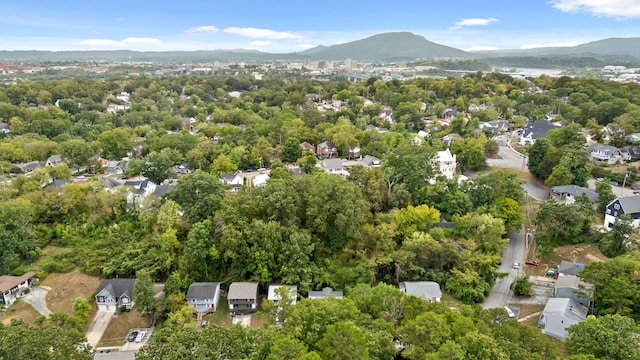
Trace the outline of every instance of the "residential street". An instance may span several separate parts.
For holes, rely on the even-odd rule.
[[[525,242],[524,238],[525,232],[522,230],[518,231],[515,231],[508,234],[510,240],[508,246],[504,251],[502,262],[497,272],[504,272],[509,274],[507,277],[497,280],[496,283],[482,305],[484,309],[502,307],[506,305],[510,294],[510,286],[513,281],[523,269],[523,260],[525,246]],[[521,269],[517,270],[512,268],[513,262],[517,261],[521,263]]]
[[[498,154],[501,158],[499,159],[487,159],[488,166],[518,169],[527,169],[526,163],[527,159],[507,146],[500,146]],[[524,187],[526,192],[533,198],[537,200],[545,200],[549,198],[549,189],[541,183],[535,180],[531,180],[524,185]]]

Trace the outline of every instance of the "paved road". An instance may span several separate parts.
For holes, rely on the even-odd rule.
[[[500,167],[524,170],[528,169],[526,163],[527,159],[507,146],[500,146],[498,154],[501,158],[499,159],[487,159],[488,165],[495,167]],[[549,188],[540,182],[534,179],[524,184],[525,191],[533,198],[537,200],[545,200],[549,198]]]
[[[512,268],[513,262],[517,261],[523,264],[524,248],[525,248],[524,231],[521,230],[508,233],[509,241],[508,247],[504,250],[503,255],[502,263],[497,271],[510,274],[507,277],[498,279],[489,294],[485,299],[482,305],[484,309],[493,308],[497,308],[505,306],[510,296],[510,286],[513,281],[519,274],[522,269],[518,270]]]
[[[135,360],[135,356],[138,351],[113,351],[108,353],[104,352],[100,353],[101,352],[96,352],[94,356],[94,360]]]

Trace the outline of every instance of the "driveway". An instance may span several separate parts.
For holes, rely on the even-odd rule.
[[[113,311],[98,310],[94,318],[87,328],[86,335],[88,344],[94,348],[97,347],[98,344],[110,322],[114,314]]]
[[[52,312],[48,308],[46,302],[46,296],[49,290],[39,287],[35,287],[30,290],[30,292],[21,299],[25,302],[29,304],[39,313],[44,316],[49,316]]]
[[[241,324],[247,327],[250,327],[251,323],[251,318],[252,314],[246,314],[242,315],[235,315],[232,320],[232,324]]]

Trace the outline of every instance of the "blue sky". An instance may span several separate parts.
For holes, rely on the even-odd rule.
[[[467,50],[480,49],[506,49],[548,46],[568,46],[609,37],[640,37],[640,0],[452,0],[448,1],[416,0],[371,1],[345,0],[304,1],[298,0],[198,0],[167,1],[113,0],[106,1],[78,0],[32,0],[6,2],[0,9],[0,50],[71,50],[122,49],[150,51],[177,50],[256,49],[273,53],[300,51],[318,45],[330,45],[356,40],[379,33],[394,31],[410,31],[438,43]]]

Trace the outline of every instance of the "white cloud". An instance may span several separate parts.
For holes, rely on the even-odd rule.
[[[267,46],[272,44],[272,41],[257,40],[255,41],[250,42],[250,45],[257,46]]]
[[[493,46],[489,46],[475,45],[468,48],[462,49],[463,50],[468,52],[481,51],[497,50],[500,48]]]
[[[585,42],[575,41],[564,41],[562,42],[538,43],[525,44],[520,46],[521,49],[530,49],[548,47],[570,47],[579,45]]]
[[[589,12],[595,15],[619,18],[640,18],[640,1],[636,0],[552,0],[551,2],[552,6],[564,12]]]
[[[262,29],[250,27],[241,28],[237,27],[224,28],[224,32],[237,35],[253,38],[266,39],[296,39],[301,38],[300,36],[289,32],[283,32],[266,29]]]
[[[214,26],[208,25],[206,26],[199,26],[188,29],[184,32],[191,33],[214,33],[218,32],[219,29]]]
[[[491,23],[496,22],[499,20],[495,18],[466,18],[468,19],[463,19],[455,23],[452,29],[460,29],[464,27],[471,26],[486,26],[490,24]]]
[[[92,47],[112,47],[118,48],[127,46],[132,45],[157,45],[161,44],[161,40],[155,38],[141,37],[130,37],[122,40],[104,39],[94,39],[74,40],[73,43],[75,45],[80,45]]]

